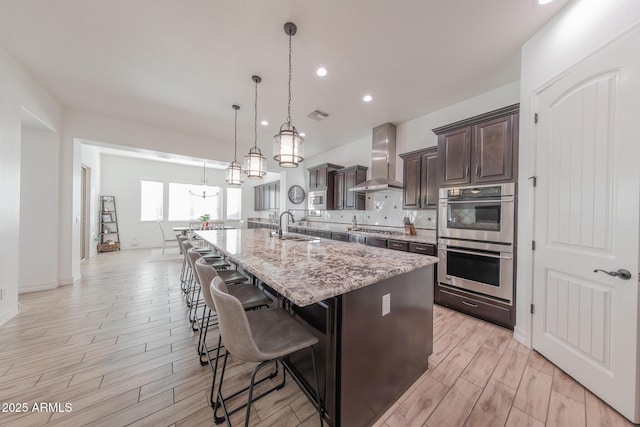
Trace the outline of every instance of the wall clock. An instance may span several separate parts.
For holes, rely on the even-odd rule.
[[[303,202],[305,198],[305,191],[301,186],[297,185],[294,185],[289,188],[288,193],[288,198],[291,203],[295,204],[299,204]]]

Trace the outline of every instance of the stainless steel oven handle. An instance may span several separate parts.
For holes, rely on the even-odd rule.
[[[494,255],[485,253],[468,251],[446,248],[444,251],[460,253],[487,257],[494,258],[496,258],[508,260],[512,260],[512,256],[510,255]]]

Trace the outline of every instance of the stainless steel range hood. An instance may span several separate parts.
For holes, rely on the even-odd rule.
[[[369,192],[395,190],[403,188],[403,184],[395,180],[396,146],[396,126],[391,123],[386,123],[373,128],[372,141],[371,179],[364,182],[350,189],[350,191],[359,192]]]

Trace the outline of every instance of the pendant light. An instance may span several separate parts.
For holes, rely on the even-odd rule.
[[[214,197],[218,195],[218,191],[217,193],[207,195],[206,192],[206,188],[208,184],[206,176],[206,162],[203,162],[203,176],[201,180],[201,185],[203,189],[201,195],[200,193],[196,193],[190,190],[189,191],[190,194],[197,197],[202,197],[203,199],[209,197]]]
[[[304,140],[299,134],[291,121],[291,85],[292,69],[291,62],[292,53],[291,44],[292,36],[296,34],[297,28],[294,23],[289,22],[284,25],[284,31],[289,37],[289,69],[288,92],[288,109],[287,122],[282,125],[278,134],[274,136],[274,160],[278,161],[281,167],[289,168],[298,167],[299,163],[303,161],[303,144]]]
[[[262,155],[261,151],[257,146],[257,123],[258,89],[258,85],[261,81],[261,77],[256,75],[252,76],[252,80],[255,84],[254,134],[254,147],[250,148],[249,153],[244,158],[244,173],[251,179],[262,179],[266,174],[266,158]]]
[[[241,166],[239,162],[237,162],[237,113],[240,107],[237,105],[232,105],[233,109],[235,110],[234,133],[234,159],[226,170],[226,182],[230,185],[235,186],[239,186],[243,183],[242,176],[242,171]]]

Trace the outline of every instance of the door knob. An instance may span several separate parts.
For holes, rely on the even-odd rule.
[[[630,272],[628,270],[624,269],[619,269],[616,271],[607,271],[600,269],[593,269],[594,273],[601,272],[614,277],[617,277],[623,280],[629,280],[632,276]]]

